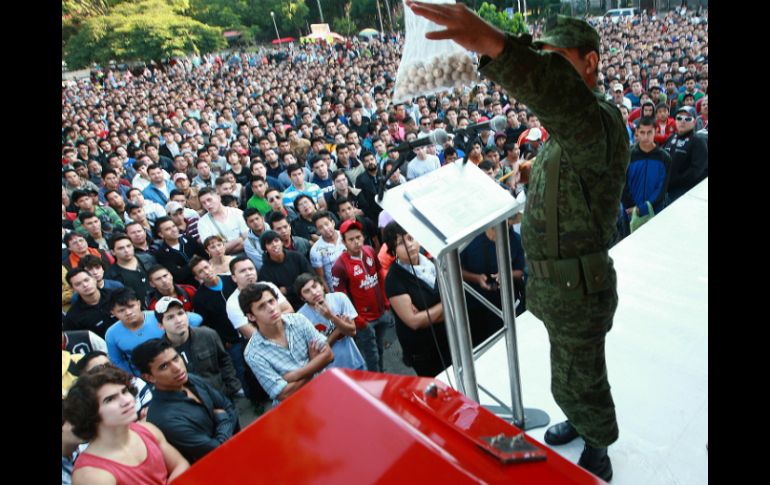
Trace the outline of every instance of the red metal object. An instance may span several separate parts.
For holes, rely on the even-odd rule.
[[[394,483],[401,485],[415,483],[600,484],[604,482],[526,435],[523,439],[546,452],[546,460],[507,464],[493,455],[494,450],[485,450],[481,438],[503,434],[513,436],[522,433],[518,428],[500,419],[477,403],[434,379],[338,369],[330,369],[198,462],[175,481],[175,485],[195,485],[257,483],[326,483],[339,484]],[[424,392],[432,383],[436,387],[430,392]]]
[[[292,37],[286,37],[284,38],[276,39],[272,40],[272,44],[276,44],[292,42],[296,41],[296,39]]]

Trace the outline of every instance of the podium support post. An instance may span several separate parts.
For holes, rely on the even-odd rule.
[[[507,221],[503,220],[496,228],[496,248],[500,280],[502,303],[502,309],[504,324],[506,329],[505,336],[511,393],[511,399],[514,424],[523,429],[524,419],[524,412],[522,404],[515,323],[515,304],[514,287],[512,273],[506,268],[511,268],[510,245],[510,238]]]
[[[455,321],[449,324],[453,326],[461,365],[461,376],[463,385],[462,392],[474,401],[479,402],[471,342],[470,326],[468,317],[466,301],[464,297],[462,283],[462,272],[458,248],[453,248],[440,258],[444,260],[447,270],[448,284],[451,288],[451,304],[453,308],[452,313]]]

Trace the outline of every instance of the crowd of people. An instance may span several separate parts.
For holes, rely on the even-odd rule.
[[[117,477],[127,474],[143,444],[152,463],[145,472],[174,477],[240,430],[235,399],[277,405],[328,366],[390,372],[383,359],[387,331],[394,327],[405,363],[421,376],[435,376],[451,363],[433,257],[374,201],[381,183],[390,188],[455,163],[471,160],[514,197],[526,191],[529,170],[549,134],[534,112],[487,79],[465,90],[425,95],[396,105],[391,100],[404,36],[395,35],[366,42],[353,39],[331,45],[322,43],[180,59],[136,73],[107,71],[97,78],[62,82],[62,482],[67,481],[74,467],[76,482],[99,479],[99,465]],[[619,239],[705,178],[708,172],[708,12],[653,14],[644,13],[620,22],[594,21],[603,41],[597,94],[614,102],[624,116],[632,149],[618,222]],[[501,302],[494,230],[480,234],[462,253],[463,279],[492,302]],[[519,218],[509,219],[512,263],[518,314],[526,309],[527,266],[519,232]],[[502,320],[469,296],[472,340],[477,345],[502,328]],[[450,133],[446,144],[421,146],[407,153],[394,148],[439,129]],[[504,115],[506,130],[484,130],[467,140],[463,127]],[[86,440],[91,444],[75,463],[73,453]]]

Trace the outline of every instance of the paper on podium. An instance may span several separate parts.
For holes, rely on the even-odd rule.
[[[523,203],[515,199],[495,181],[473,164],[453,163],[390,190],[386,193],[381,206],[430,252],[436,256],[449,246],[455,246],[469,235],[474,235],[492,222],[509,217],[519,211]]]

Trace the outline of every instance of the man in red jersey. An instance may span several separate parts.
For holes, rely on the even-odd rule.
[[[393,323],[392,317],[386,306],[386,300],[378,276],[380,264],[373,248],[364,244],[363,228],[360,222],[353,220],[347,220],[339,227],[346,250],[340,255],[332,268],[332,277],[333,291],[347,294],[359,315],[355,318],[356,330],[355,341],[365,359],[368,371],[383,372],[384,333]]]

